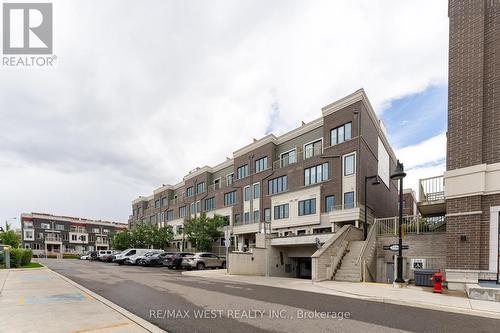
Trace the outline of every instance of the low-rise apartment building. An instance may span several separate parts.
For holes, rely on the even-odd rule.
[[[322,116],[278,137],[272,133],[233,152],[232,157],[213,167],[205,166],[191,171],[177,185],[164,185],[153,191],[152,195],[135,199],[132,203],[132,214],[129,219],[129,224],[146,223],[168,224],[173,226],[175,233],[174,248],[190,248],[183,236],[183,224],[185,218],[204,212],[211,216],[215,214],[226,216],[232,233],[232,249],[239,251],[256,247],[256,235],[264,233],[276,238],[304,237],[295,248],[293,257],[309,259],[316,248],[316,237],[312,235],[333,234],[344,225],[349,224],[363,228],[365,208],[369,225],[377,217],[395,216],[397,212],[397,184],[389,178],[390,172],[395,169],[396,157],[388,142],[383,125],[376,115],[363,89],[322,108]],[[214,252],[224,251],[221,241],[215,244]],[[373,176],[378,176],[381,185],[372,186]],[[328,237],[322,235],[319,239],[323,243]],[[365,180],[368,184],[365,202]],[[294,247],[286,244],[289,253]]]
[[[60,255],[66,253],[71,253],[80,254],[90,251],[111,249],[110,243],[113,233],[127,229],[128,224],[97,220],[92,220],[75,217],[61,216],[39,213],[26,213],[21,215],[22,243],[22,247],[32,249],[34,254],[53,254]]]

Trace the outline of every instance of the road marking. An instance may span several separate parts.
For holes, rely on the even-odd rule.
[[[71,331],[68,333],[78,333],[87,332],[98,331],[113,328],[125,326],[133,324],[130,322],[123,322],[121,323],[117,323],[109,325],[102,326],[98,326],[90,328],[83,329]]]
[[[245,289],[243,287],[237,286],[228,285],[224,285],[224,287],[238,289]]]

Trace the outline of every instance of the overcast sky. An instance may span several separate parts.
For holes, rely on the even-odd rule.
[[[57,56],[57,67],[50,69],[25,69],[0,67],[0,222],[24,212],[33,211],[126,222],[131,211],[131,201],[139,195],[148,195],[163,183],[176,183],[190,170],[198,166],[218,164],[238,148],[270,132],[280,134],[320,116],[322,107],[362,87],[367,93],[377,113],[387,125],[391,143],[409,171],[408,183],[415,187],[419,177],[440,174],[444,169],[445,150],[448,30],[447,0],[339,1],[211,1],[93,1],[54,1],[54,52]]]

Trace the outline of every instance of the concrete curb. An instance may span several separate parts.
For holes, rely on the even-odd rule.
[[[308,291],[310,292],[323,294],[350,298],[376,302],[390,304],[406,306],[439,311],[483,317],[496,319],[500,319],[500,313],[478,310],[462,308],[459,308],[448,306],[429,303],[390,298],[375,296],[370,296],[348,292],[319,285],[313,282],[312,285],[317,287],[336,292],[336,294],[318,291]],[[228,281],[242,283],[259,285],[300,291],[304,291],[302,289],[280,285],[272,285],[260,283],[258,281],[254,282],[249,282],[237,279],[232,279],[224,277],[209,275],[203,276],[199,274],[188,274],[191,272],[183,272],[182,275],[194,277],[213,279],[223,281]]]
[[[168,332],[158,327],[134,314],[114,303],[99,295],[70,279],[51,269],[47,267],[45,269],[49,270],[61,278],[75,287],[88,294],[100,302],[117,312],[124,316],[144,329],[152,333],[168,333]]]

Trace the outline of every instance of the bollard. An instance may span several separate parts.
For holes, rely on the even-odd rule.
[[[11,268],[10,265],[10,251],[11,250],[7,249],[5,251],[5,259],[6,269],[10,269]]]

